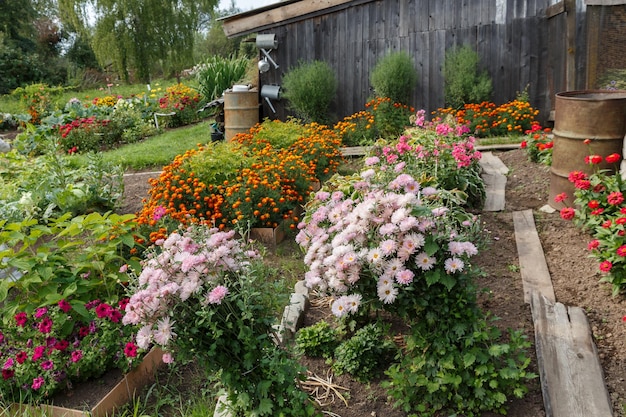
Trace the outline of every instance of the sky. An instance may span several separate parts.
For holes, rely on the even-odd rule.
[[[257,8],[269,5],[277,2],[280,0],[234,0],[235,6],[243,11],[248,11],[254,8]],[[230,7],[231,0],[220,0],[219,5],[219,9],[226,9]]]

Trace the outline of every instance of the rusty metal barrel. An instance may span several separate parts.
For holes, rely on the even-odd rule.
[[[566,206],[572,206],[575,198],[573,194],[575,189],[568,179],[570,172],[575,171],[582,171],[588,174],[592,174],[594,169],[608,169],[615,172],[616,164],[608,165],[604,161],[598,165],[591,166],[585,163],[585,157],[591,154],[599,155],[603,157],[615,153],[622,155],[623,144],[626,133],[626,91],[594,90],[573,91],[556,93],[555,110],[554,141],[550,180],[549,203],[553,208],[559,209]],[[564,203],[554,203],[554,196],[565,192],[569,197]],[[591,143],[585,144],[585,139],[590,139]]]
[[[229,142],[237,133],[246,133],[252,127],[259,122],[260,108],[258,89],[254,88],[244,91],[235,89],[233,90],[228,90],[224,92],[224,116],[225,140]]]

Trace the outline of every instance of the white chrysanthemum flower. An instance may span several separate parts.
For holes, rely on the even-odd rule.
[[[172,338],[176,336],[172,329],[174,322],[170,322],[170,317],[164,317],[157,322],[157,328],[153,335],[155,342],[162,346],[166,346]]]
[[[349,306],[346,301],[346,297],[341,297],[335,300],[334,300],[331,306],[332,313],[337,317],[340,318],[348,314],[349,310]]]
[[[447,273],[451,273],[460,272],[462,271],[464,267],[464,263],[461,259],[454,257],[452,258],[448,258],[444,263],[444,267]]]
[[[422,270],[426,271],[432,269],[436,262],[436,259],[433,257],[428,255],[424,252],[420,252],[416,257],[415,261],[417,266]]]
[[[147,349],[150,345],[152,341],[152,332],[151,325],[145,325],[139,329],[135,338],[138,347],[142,349]]]
[[[367,259],[369,263],[374,265],[378,265],[383,261],[384,257],[384,256],[380,248],[376,247],[369,250],[367,257]]]
[[[352,294],[345,297],[345,304],[347,307],[349,313],[356,313],[358,310],[360,306],[362,300],[362,296],[359,294]]]
[[[398,293],[398,289],[392,286],[394,285],[390,285],[388,286],[379,286],[377,289],[377,294],[379,298],[383,303],[388,304],[392,304],[396,300]]]

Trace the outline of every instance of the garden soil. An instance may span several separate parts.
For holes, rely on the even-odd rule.
[[[549,167],[529,162],[523,149],[494,152],[510,170],[506,186],[506,206],[503,212],[480,213],[481,222],[488,233],[491,245],[473,260],[486,273],[478,281],[479,288],[484,288],[479,297],[482,308],[499,319],[495,324],[504,330],[508,328],[521,329],[534,343],[534,330],[529,306],[524,301],[512,216],[513,211],[532,209],[553,284],[557,300],[565,305],[582,307],[589,320],[605,375],[605,379],[616,417],[626,417],[626,323],[621,320],[626,313],[626,298],[612,297],[610,284],[598,282],[601,277],[596,261],[588,256],[587,243],[591,238],[569,222],[561,219],[558,213],[545,213],[539,209],[547,204],[550,175]],[[366,384],[359,384],[346,375],[333,376],[323,360],[304,359],[310,374],[334,384],[340,396],[330,389],[318,387],[317,394],[324,405],[322,409],[343,417],[403,417],[405,413],[393,408],[378,379]],[[546,416],[538,377],[529,386],[529,393],[522,399],[512,399],[508,404],[508,415],[513,417]],[[125,175],[125,190],[122,211],[135,212],[141,208],[141,200],[147,196],[147,179],[159,174]],[[312,298],[312,304],[303,323],[308,326],[331,312],[324,300]],[[292,240],[280,244],[282,253],[290,249],[298,250]],[[537,372],[534,344],[529,353],[533,359],[532,371]],[[492,417],[496,414],[486,413],[482,417]]]

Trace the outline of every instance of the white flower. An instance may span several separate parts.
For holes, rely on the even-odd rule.
[[[454,257],[452,258],[448,258],[444,263],[444,267],[447,273],[453,273],[462,271],[464,267],[464,263],[461,259]]]
[[[436,262],[435,258],[428,255],[424,252],[420,252],[416,257],[415,261],[417,266],[422,270],[426,271],[432,269]]]
[[[136,338],[137,346],[142,349],[147,349],[152,341],[152,332],[151,325],[144,325],[137,333]]]
[[[379,298],[382,302],[386,304],[390,304],[394,302],[397,297],[398,293],[398,289],[390,285],[388,286],[379,286],[377,289],[377,294]]]
[[[345,296],[346,302],[345,300],[345,305],[347,306],[349,313],[356,313],[358,310],[362,300],[362,296],[359,294],[350,294],[352,295]]]
[[[164,317],[157,322],[157,329],[154,333],[154,338],[155,342],[162,346],[166,346],[169,343],[170,339],[176,336],[172,329],[174,322],[170,322],[170,317]]]
[[[349,311],[349,306],[347,305],[346,298],[348,298],[344,296],[334,300],[331,306],[332,313],[337,317],[340,318],[346,315]]]

